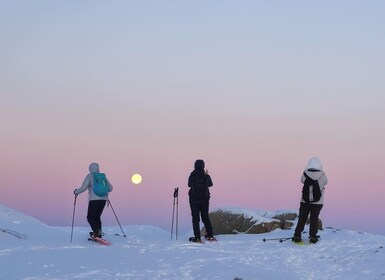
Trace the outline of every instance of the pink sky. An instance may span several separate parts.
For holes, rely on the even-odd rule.
[[[196,158],[204,158],[213,180],[211,208],[235,206],[263,210],[298,209],[301,188],[299,179],[308,159],[316,155],[322,160],[329,179],[324,208],[321,215],[325,225],[385,234],[385,192],[384,188],[385,144],[384,45],[384,19],[375,5],[363,7],[350,3],[349,8],[330,2],[302,6],[301,12],[290,5],[246,2],[243,6],[227,2],[218,10],[216,5],[201,2],[202,6],[176,2],[170,7],[120,1],[114,4],[68,1],[59,4],[42,1],[21,7],[9,1],[0,11],[2,38],[0,46],[0,120],[1,126],[0,203],[13,207],[52,225],[71,225],[74,188],[79,188],[87,173],[89,163],[97,161],[115,188],[110,198],[122,224],[155,224],[170,229],[174,187],[180,187],[180,223],[183,230],[191,229],[186,183]],[[86,194],[78,198],[76,224],[86,226]],[[129,179],[134,172],[143,175],[143,184],[133,185]],[[105,224],[117,224],[111,210],[106,209],[104,218]]]

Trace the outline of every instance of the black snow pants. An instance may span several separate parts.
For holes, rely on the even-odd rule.
[[[321,210],[323,206],[322,204],[315,204],[305,203],[301,202],[299,212],[299,216],[297,225],[295,231],[294,236],[301,236],[302,231],[303,231],[307,221],[310,212],[310,223],[309,236],[312,237],[316,236],[318,232],[319,215]]]
[[[211,222],[209,218],[209,201],[191,201],[190,199],[190,204],[192,219],[193,229],[195,238],[199,239],[201,238],[200,225],[200,216],[202,219],[202,221],[205,227],[207,235],[210,237],[214,236],[213,235],[213,231]]]
[[[100,233],[101,235],[102,231],[102,227],[101,216],[103,212],[104,208],[106,204],[106,200],[91,200],[88,205],[87,220],[90,225],[93,232],[98,234]]]

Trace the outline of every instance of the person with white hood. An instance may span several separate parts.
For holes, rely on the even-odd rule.
[[[315,243],[319,241],[318,230],[319,219],[319,215],[323,206],[324,202],[324,198],[325,186],[328,182],[327,176],[323,170],[323,166],[319,158],[314,157],[309,160],[307,165],[302,175],[301,179],[301,183],[306,184],[305,182],[307,179],[310,184],[316,185],[318,182],[319,190],[319,197],[310,200],[305,197],[305,186],[304,186],[300,204],[298,222],[292,240],[295,242],[301,242],[302,240],[301,235],[303,231],[307,221],[309,215],[310,213],[309,239],[310,243]],[[316,197],[316,191],[314,186],[310,186],[311,188],[308,194],[312,197]]]
[[[105,176],[105,174],[100,172],[98,163],[91,163],[89,166],[90,173],[86,175],[81,187],[74,190],[75,196],[87,190],[89,194],[89,201],[87,215],[87,220],[91,227],[92,231],[90,234],[91,238],[102,237],[102,227],[101,216],[105,207],[106,203],[108,199],[108,193],[112,191],[113,187]],[[94,188],[94,185],[100,183],[100,178],[102,178],[102,187],[106,189],[104,191],[102,194],[97,192],[99,191]]]

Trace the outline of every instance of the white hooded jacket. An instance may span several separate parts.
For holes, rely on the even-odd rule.
[[[321,197],[319,201],[311,203],[312,204],[316,204],[323,205],[324,203],[324,198],[325,186],[328,182],[327,176],[326,175],[323,170],[323,167],[321,161],[316,157],[314,157],[309,160],[304,172],[313,180],[317,180],[321,191]],[[304,174],[302,174],[301,181],[302,185],[304,183],[306,178],[305,178]],[[302,194],[301,196],[301,202],[304,203],[306,202],[302,199]]]
[[[105,196],[101,197],[96,195],[93,191],[93,184],[92,173],[99,173],[99,165],[96,163],[91,163],[89,166],[89,170],[90,172],[85,178],[83,182],[81,187],[75,191],[76,196],[77,195],[83,192],[88,189],[89,193],[89,200],[108,200],[108,196]],[[113,187],[110,183],[106,177],[110,193],[113,189]]]

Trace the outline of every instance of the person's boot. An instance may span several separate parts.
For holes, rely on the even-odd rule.
[[[309,237],[309,242],[313,244],[317,243],[319,240],[319,236],[315,235],[317,236],[313,236]]]
[[[301,235],[294,235],[292,238],[292,240],[293,242],[298,243],[302,242],[302,240]]]
[[[191,242],[202,243],[201,239],[196,237],[190,237],[189,240]]]

